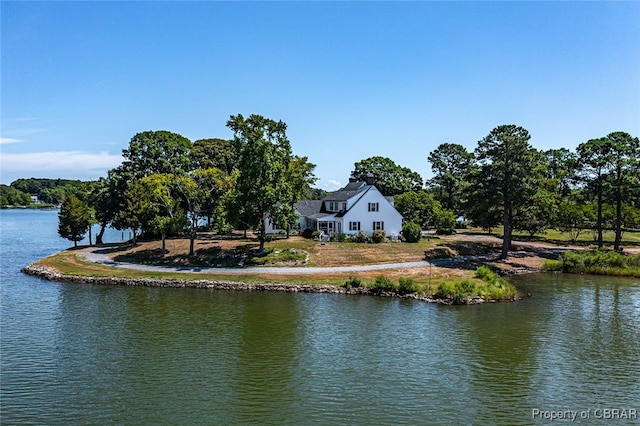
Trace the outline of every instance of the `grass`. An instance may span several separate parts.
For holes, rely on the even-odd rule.
[[[572,252],[568,252],[562,253],[558,260],[545,261],[544,269],[550,271],[555,270],[570,273],[583,273],[590,274],[640,278],[640,254],[636,255],[625,255],[609,250],[592,250],[594,251]]]
[[[571,243],[568,233],[559,231],[554,229],[549,229],[543,234],[539,234],[532,237],[527,232],[513,231],[513,238],[517,240],[526,241],[535,241],[558,245],[594,246],[598,243],[594,237],[594,233],[590,230],[585,230],[580,233],[575,243]],[[622,236],[622,247],[636,247],[640,246],[640,232],[624,232]],[[615,232],[610,230],[606,230],[602,232],[605,245],[613,246],[615,238]],[[497,229],[492,233],[498,236],[502,235],[502,229]]]

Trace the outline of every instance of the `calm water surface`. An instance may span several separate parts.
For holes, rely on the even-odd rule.
[[[1,267],[1,379],[0,422],[4,424],[531,424],[550,422],[533,415],[533,410],[572,410],[580,412],[591,409],[589,423],[608,423],[594,415],[598,409],[640,410],[640,282],[636,280],[564,275],[527,275],[513,280],[533,297],[520,302],[467,307],[442,307],[413,301],[337,295],[231,292],[185,289],[124,288],[48,282],[22,275],[19,268],[71,245],[57,236],[57,212],[0,211]],[[114,231],[105,241],[118,241],[122,234]],[[631,419],[617,424],[638,424],[640,420]]]

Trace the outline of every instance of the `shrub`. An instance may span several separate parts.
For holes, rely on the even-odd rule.
[[[419,285],[415,283],[413,279],[411,278],[400,277],[398,284],[398,293],[403,294],[420,293],[422,289]]]
[[[381,243],[385,241],[386,235],[385,231],[383,230],[375,230],[374,232],[373,230],[372,239],[373,243]]]
[[[434,294],[435,297],[442,298],[450,298],[454,297],[455,293],[455,289],[453,283],[444,282],[440,282],[442,283],[439,283]]]
[[[454,286],[455,292],[454,297],[460,299],[471,296],[477,295],[477,286],[475,282],[469,279],[465,279],[456,282]]]
[[[420,226],[414,222],[408,222],[403,225],[402,230],[402,235],[405,241],[409,243],[415,243],[419,241],[422,235],[422,231]]]
[[[624,276],[640,277],[640,255],[628,256],[609,250],[596,250],[589,252],[565,252],[560,255],[559,260],[562,272],[579,273],[587,273]]]
[[[354,236],[354,241],[358,243],[364,243],[368,242],[369,239],[366,233],[362,230],[361,229],[355,237]]]
[[[374,294],[378,294],[384,291],[397,291],[397,285],[389,279],[383,275],[378,275],[373,282],[369,286]]]
[[[475,277],[490,283],[498,281],[500,279],[496,273],[492,271],[489,267],[483,265],[477,268],[475,273]]]
[[[353,288],[357,288],[361,287],[361,281],[360,279],[356,277],[350,276],[344,284],[344,288],[348,289]]]
[[[301,235],[302,237],[307,239],[311,239],[314,231],[308,227],[301,232]]]
[[[339,242],[344,242],[346,239],[346,235],[343,233],[335,233],[331,238],[332,241]]]
[[[316,230],[317,231],[313,231],[311,237],[314,240],[319,240],[319,239],[321,232]]]
[[[454,235],[456,234],[456,230],[452,228],[453,229],[437,229],[436,232],[437,235]]]

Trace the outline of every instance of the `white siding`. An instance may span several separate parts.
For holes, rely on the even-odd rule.
[[[402,229],[402,217],[375,187],[371,187],[363,196],[361,193],[349,200],[350,209],[342,218],[343,225],[342,227],[344,234],[356,234],[358,231],[350,231],[349,222],[360,222],[360,229],[364,231],[370,236],[373,232],[373,226],[374,222],[384,222],[384,230],[387,236],[399,235]],[[379,210],[376,212],[369,211],[369,203],[378,203]]]

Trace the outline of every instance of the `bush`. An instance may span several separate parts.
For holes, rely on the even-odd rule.
[[[314,231],[308,227],[301,232],[301,235],[302,237],[307,239],[311,239]]]
[[[374,230],[372,236],[372,242],[375,243],[380,243],[384,242],[386,238],[386,234],[384,230]]]
[[[357,288],[361,287],[361,281],[360,279],[356,277],[350,276],[344,284],[343,287],[347,289],[353,288]]]
[[[364,243],[368,242],[369,239],[366,233],[362,230],[361,229],[355,237],[354,236],[354,241],[358,243]]]
[[[417,293],[421,293],[422,290],[420,286],[414,282],[413,278],[408,278],[400,277],[398,284],[398,293],[403,294]]]
[[[321,232],[316,230],[317,231],[313,231],[311,237],[314,240],[319,240]]]
[[[497,281],[500,279],[499,276],[488,267],[483,265],[477,268],[475,273],[475,277],[480,279],[486,282],[492,283]]]
[[[331,237],[331,241],[340,242],[344,242],[346,239],[346,235],[343,233],[336,233]]]
[[[414,222],[408,222],[403,225],[402,230],[402,235],[405,241],[409,243],[415,243],[420,240],[422,235],[422,231],[421,226]]]
[[[379,294],[384,291],[397,291],[397,285],[389,279],[383,275],[378,275],[373,282],[369,286],[374,294]]]
[[[455,290],[454,285],[453,283],[444,282],[440,282],[442,283],[439,283],[434,294],[435,297],[442,298],[453,298],[455,294]]]
[[[454,235],[456,234],[456,230],[454,229],[437,229],[436,232],[437,235]]]
[[[609,275],[640,277],[640,255],[628,256],[609,250],[595,250],[590,252],[572,252],[568,251],[561,254],[559,260],[562,272],[579,273],[588,273]]]

